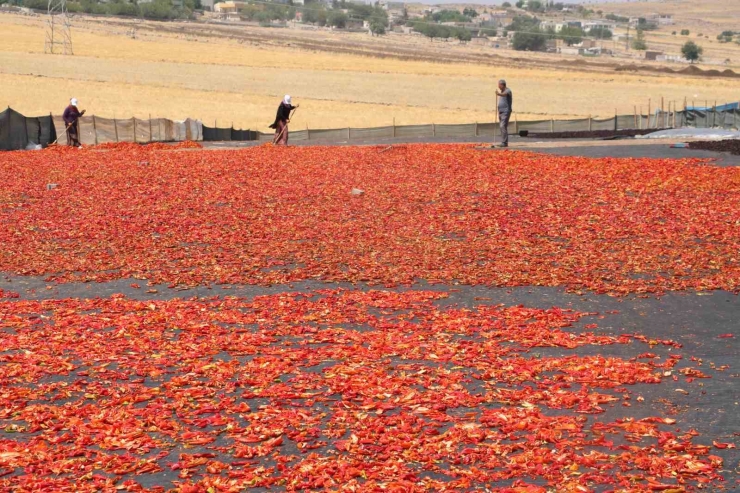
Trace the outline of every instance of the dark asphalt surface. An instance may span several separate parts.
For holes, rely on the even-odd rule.
[[[597,334],[639,333],[651,339],[671,339],[684,345],[679,349],[659,345],[648,350],[664,358],[671,354],[682,354],[684,359],[674,370],[675,375],[681,367],[697,364],[690,361],[691,357],[702,359],[700,369],[712,377],[687,383],[682,376],[677,382],[667,377],[661,385],[640,384],[628,387],[633,396],[643,396],[644,402],[633,401],[632,407],[625,408],[620,405],[605,406],[606,412],[589,419],[600,422],[609,422],[624,417],[670,416],[677,420],[675,427],[683,431],[695,428],[701,435],[694,440],[696,444],[712,446],[712,441],[735,443],[740,435],[740,375],[739,344],[740,296],[725,292],[672,292],[660,297],[629,297],[619,298],[589,293],[581,295],[566,292],[560,288],[530,287],[513,288],[431,285],[422,283],[408,289],[436,290],[450,292],[449,298],[439,301],[440,306],[472,307],[486,304],[541,308],[560,307],[594,314],[575,325],[571,330],[582,330],[585,324],[598,323]],[[3,276],[0,280],[0,289],[19,293],[23,299],[43,299],[107,297],[118,292],[134,299],[166,299],[216,296],[236,296],[248,298],[284,292],[305,292],[317,289],[338,288],[368,290],[371,286],[313,282],[296,283],[290,286],[217,286],[174,291],[165,285],[145,286],[145,282],[130,279],[104,283],[48,284],[43,279]],[[538,348],[532,351],[534,356],[551,357],[574,355],[595,355],[630,359],[649,349],[645,344],[633,343],[628,345],[588,346],[573,350],[558,348]],[[722,457],[725,462],[726,491],[738,491],[740,487],[740,455],[736,449],[719,450],[713,447],[710,453]],[[178,478],[166,467],[164,472],[137,478],[144,485],[165,485]],[[131,288],[133,281],[143,285],[141,289]],[[156,288],[158,293],[145,293],[149,288]],[[716,371],[724,365],[729,365],[729,369]],[[732,334],[731,339],[718,336]]]
[[[623,145],[617,146],[577,146],[565,148],[544,148],[530,147],[525,150],[563,156],[581,156],[597,158],[611,157],[622,158],[648,158],[671,159],[682,159],[693,158],[714,160],[714,164],[721,167],[740,166],[740,156],[732,155],[728,153],[722,153],[684,148],[672,148],[667,144],[628,146]]]
[[[671,148],[669,143],[640,144],[632,146],[623,144],[626,139],[620,139],[620,144],[604,145],[602,141],[596,141],[601,145],[589,145],[589,141],[581,139],[536,139],[511,136],[509,149],[564,156],[578,156],[598,158],[608,157],[631,158],[685,159],[689,158],[708,159],[714,160],[716,165],[721,167],[740,166],[740,156],[725,153],[684,148]],[[311,140],[290,142],[290,146],[319,146],[396,145],[412,143],[479,143],[481,147],[491,145],[491,138],[437,138],[421,137],[417,139],[381,139],[353,140],[344,142]],[[203,142],[204,147],[209,149],[228,148],[246,148],[264,144],[259,142]],[[569,147],[548,147],[553,143],[569,144]],[[537,143],[545,143],[549,146],[538,147]],[[526,148],[520,145],[526,143]],[[490,149],[494,152],[498,149]]]

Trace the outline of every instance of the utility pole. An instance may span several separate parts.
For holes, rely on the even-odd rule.
[[[629,33],[630,27],[628,23],[627,27],[626,42],[626,51],[629,51]]]
[[[73,55],[72,41],[71,36],[71,26],[67,11],[67,7],[66,0],[48,0],[44,53],[56,54]]]

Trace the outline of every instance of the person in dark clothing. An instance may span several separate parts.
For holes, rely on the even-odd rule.
[[[284,99],[279,106],[277,112],[275,122],[269,127],[275,129],[275,136],[273,142],[275,144],[288,145],[288,125],[290,121],[291,112],[299,106],[292,106],[291,96],[285,95]]]
[[[498,91],[496,91],[497,101],[497,110],[499,114],[499,118],[502,141],[500,147],[508,147],[509,136],[508,135],[508,125],[513,109],[513,98],[512,91],[507,86],[506,81],[502,79],[498,84]]]
[[[78,147],[80,146],[79,137],[79,118],[85,114],[85,110],[79,111],[78,106],[78,102],[76,98],[72,98],[70,101],[70,105],[64,110],[63,116],[63,120],[65,124],[67,139],[67,145]]]

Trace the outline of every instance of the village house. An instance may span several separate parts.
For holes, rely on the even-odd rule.
[[[540,29],[547,31],[548,30],[552,30],[557,33],[561,32],[565,28],[571,27],[578,28],[582,28],[582,22],[577,20],[569,20],[567,21],[542,21],[539,25]]]
[[[487,13],[483,13],[474,19],[474,22],[483,27],[489,27],[498,28],[505,27],[511,24],[514,18],[513,15],[505,11],[495,11]]]
[[[616,23],[612,22],[599,20],[593,21],[584,21],[582,24],[582,29],[587,32],[592,29],[596,28],[607,29],[614,32],[616,28]]]

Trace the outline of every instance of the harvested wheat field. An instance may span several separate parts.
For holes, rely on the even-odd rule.
[[[43,55],[43,17],[0,15],[0,28],[9,41],[0,45],[0,81],[5,103],[27,115],[60,113],[70,96],[77,96],[88,112],[105,117],[140,117],[199,118],[207,123],[265,130],[283,93],[291,93],[302,107],[294,121],[295,127],[325,128],[350,126],[357,127],[400,124],[485,122],[493,120],[495,81],[504,76],[515,93],[515,110],[520,120],[613,116],[615,111],[631,114],[636,106],[646,112],[650,98],[655,109],[660,101],[683,101],[684,97],[723,101],[737,100],[738,79],[707,79],[674,75],[619,73],[606,63],[589,65],[538,56],[527,59],[506,58],[483,48],[445,43],[430,44],[396,35],[382,39],[347,34],[304,32],[242,26],[225,28],[204,24],[147,22],[78,17],[73,21],[74,57]],[[138,26],[135,40],[126,34],[133,25]]]

